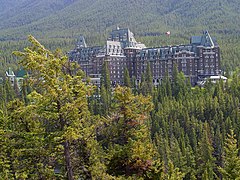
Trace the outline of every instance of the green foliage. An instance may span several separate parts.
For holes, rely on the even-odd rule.
[[[111,104],[111,84],[109,71],[108,67],[108,63],[106,60],[103,65],[101,76],[101,88],[100,92],[101,102],[101,110],[103,115],[107,115],[109,112]]]
[[[147,64],[146,76],[146,80],[147,90],[147,94],[152,95],[153,91],[153,77],[151,71],[152,68],[150,67],[150,63]]]
[[[136,176],[139,178],[150,179],[154,177],[161,177],[163,173],[163,169],[159,160],[155,160],[158,156],[153,145],[152,145],[148,129],[145,122],[148,118],[148,114],[152,108],[152,105],[150,97],[144,97],[141,95],[134,96],[129,88],[117,87],[114,93],[114,105],[112,117],[109,125],[106,130],[105,134],[107,141],[107,146],[110,147],[108,169],[108,173],[109,173],[115,176],[124,176],[128,177],[132,176]]]
[[[129,87],[131,87],[131,82],[128,70],[126,67],[124,70],[124,86]]]
[[[58,31],[57,37],[75,35],[80,31],[87,34],[94,32],[100,33],[117,25],[128,27],[132,29],[137,29],[139,34],[147,34],[151,35],[158,34],[163,35],[169,29],[176,33],[180,33],[184,38],[188,34],[197,30],[201,31],[207,29],[214,31],[220,34],[237,34],[239,23],[233,20],[239,18],[238,10],[239,6],[236,0],[230,2],[226,0],[219,2],[219,0],[213,0],[210,2],[205,0],[201,0],[197,2],[193,2],[189,0],[183,0],[179,1],[173,0],[162,0],[161,2],[152,0],[151,1],[141,0],[132,3],[132,1],[116,0],[109,2],[105,0],[93,0],[89,1],[79,0],[73,0],[69,1],[61,0],[54,0],[50,2],[46,0],[42,0],[37,3],[31,3],[31,6],[26,6],[27,0],[14,1],[14,3],[8,3],[2,0],[0,2],[5,7],[0,20],[0,26],[2,30],[3,37],[7,38],[15,36],[22,37],[31,30],[34,35],[39,35],[43,32],[49,36],[56,36],[56,31]],[[16,14],[14,10],[19,10]],[[167,37],[164,41],[169,41]],[[180,20],[175,17],[181,17]],[[148,41],[151,41],[151,36]],[[145,16],[140,15],[145,14]]]
[[[213,155],[213,149],[211,139],[211,137],[209,137],[209,128],[207,124],[205,122],[204,127],[204,128],[202,136],[199,142],[199,144],[197,152],[199,155],[197,161],[198,172],[199,176],[203,178],[204,179],[212,179],[214,178],[214,174],[213,170],[215,167]]]
[[[22,58],[21,63],[23,67],[31,72],[28,78],[33,91],[30,95],[29,93],[30,100],[29,105],[26,106],[26,109],[33,107],[36,109],[35,114],[35,118],[25,117],[31,124],[36,117],[39,122],[38,128],[43,129],[43,133],[45,133],[45,140],[49,146],[44,149],[49,150],[46,159],[52,158],[53,160],[52,169],[59,170],[62,177],[72,179],[79,177],[88,178],[93,177],[97,177],[101,174],[101,170],[96,171],[94,167],[99,166],[100,162],[96,154],[98,146],[95,140],[96,132],[96,128],[101,122],[91,115],[88,109],[87,96],[92,92],[92,87],[82,82],[81,71],[75,74],[76,64],[70,64],[66,56],[63,56],[59,50],[53,53],[43,47],[36,39],[29,35],[29,39],[32,44],[31,47],[25,48],[25,52],[16,52],[14,53]],[[30,177],[31,173],[29,172],[25,177]],[[25,109],[24,113],[28,113]]]
[[[214,0],[210,1],[202,0],[195,2],[191,0],[163,0],[160,2],[157,0],[148,1],[144,0],[133,1],[117,0],[108,1],[104,0],[92,0],[88,1],[82,0],[54,0],[50,1],[46,0],[39,0],[38,3],[29,3],[28,0],[13,0],[9,1],[1,0],[0,33],[0,74],[3,75],[4,71],[10,66],[15,70],[17,67],[16,59],[10,53],[15,50],[20,50],[27,45],[25,38],[28,34],[32,34],[40,39],[48,48],[53,49],[60,46],[66,52],[73,48],[75,40],[81,33],[87,36],[88,45],[103,44],[107,38],[109,31],[117,26],[129,28],[136,34],[137,40],[144,43],[150,47],[189,43],[189,37],[198,34],[207,29],[211,32],[212,36],[216,37],[221,48],[221,67],[223,71],[230,75],[233,70],[240,65],[238,61],[240,57],[239,34],[239,22],[234,20],[239,18],[239,4],[237,0],[227,1],[229,0]],[[171,38],[167,37],[164,33],[171,30]]]
[[[164,178],[164,179],[169,180],[182,180],[184,178],[184,174],[178,171],[180,170],[178,168],[174,168],[174,166],[172,162],[169,162],[169,168],[168,173]]]
[[[145,75],[139,89],[133,88],[134,93],[127,87],[111,88],[107,66],[105,62],[101,88],[94,88],[90,84],[82,82],[83,72],[76,71],[79,67],[75,64],[69,63],[67,58],[59,51],[51,52],[43,47],[40,43],[30,36],[31,46],[16,54],[22,57],[21,65],[30,72],[24,83],[25,89],[21,97],[17,98],[13,89],[6,80],[0,86],[0,177],[4,179],[67,179],[79,178],[86,179],[222,179],[237,179],[239,175],[240,114],[239,109],[240,87],[240,75],[239,70],[233,73],[231,81],[226,83],[220,82],[216,84],[208,83],[206,87],[202,88],[197,87],[191,88],[181,72],[174,71],[173,81],[171,82],[167,72],[161,86],[149,88],[145,84],[152,82],[149,76]],[[143,96],[148,94],[153,96]]]
[[[233,130],[231,130],[226,140],[224,148],[224,152],[223,167],[219,167],[219,169],[222,175],[223,175],[223,179],[230,180],[235,180],[240,179],[240,164],[239,149],[237,146],[237,141],[234,134]]]
[[[190,89],[184,79],[176,77],[181,77],[181,73],[176,73],[174,82],[170,83],[167,76],[161,85],[157,88],[155,90],[153,98],[154,102],[154,112],[151,113],[151,134],[153,139],[156,144],[158,151],[164,162],[167,167],[170,161],[184,174],[186,179],[198,179],[196,178],[209,179],[220,178],[222,175],[217,168],[217,166],[223,167],[223,142],[227,133],[232,127],[239,136],[239,118],[238,101],[239,95],[238,88],[240,84],[238,80],[239,74],[235,73],[234,77],[236,81],[226,84],[220,82],[217,84],[209,84],[209,88],[199,88],[197,87]]]

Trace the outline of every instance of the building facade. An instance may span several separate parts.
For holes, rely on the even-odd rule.
[[[129,72],[130,77],[135,77],[136,83],[140,83],[141,81],[142,74],[146,73],[148,62],[150,65],[153,77],[153,83],[156,85],[160,84],[166,74],[171,78],[174,66],[177,65],[179,72],[183,72],[185,76],[190,79],[192,85],[196,85],[198,80],[211,76],[218,75],[221,73],[220,66],[220,56],[219,47],[215,40],[210,35],[207,30],[200,36],[194,36],[190,38],[190,44],[184,45],[169,46],[152,48],[148,48],[143,44],[136,41],[132,32],[128,29],[117,29],[111,32],[109,37],[106,42],[105,46],[100,46],[88,47],[83,36],[80,37],[76,45],[75,49],[69,52],[69,60],[72,61],[78,62],[81,68],[86,74],[88,76],[92,78],[94,84],[100,84],[101,71],[103,63],[107,62],[110,74],[110,77],[112,85],[123,84],[124,69],[127,68]]]
[[[21,92],[22,88],[24,79],[26,77],[27,73],[25,70],[21,69],[17,71],[16,76],[13,70],[9,67],[6,71],[4,77],[0,77],[0,84],[3,84],[4,82],[4,80],[8,80],[9,84],[13,87],[18,88]]]

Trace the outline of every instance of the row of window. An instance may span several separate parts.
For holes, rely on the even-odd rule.
[[[120,49],[120,46],[114,45],[109,45],[109,49]]]

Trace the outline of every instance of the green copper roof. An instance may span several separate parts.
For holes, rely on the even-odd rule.
[[[202,38],[202,36],[192,36],[191,39],[191,44],[198,44],[196,45],[201,44]]]
[[[17,77],[23,77],[27,75],[27,73],[24,69],[20,69],[17,73]]]

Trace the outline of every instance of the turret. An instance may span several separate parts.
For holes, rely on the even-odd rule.
[[[88,47],[87,46],[87,44],[86,44],[84,36],[81,35],[79,38],[77,43],[76,44],[76,48]]]

